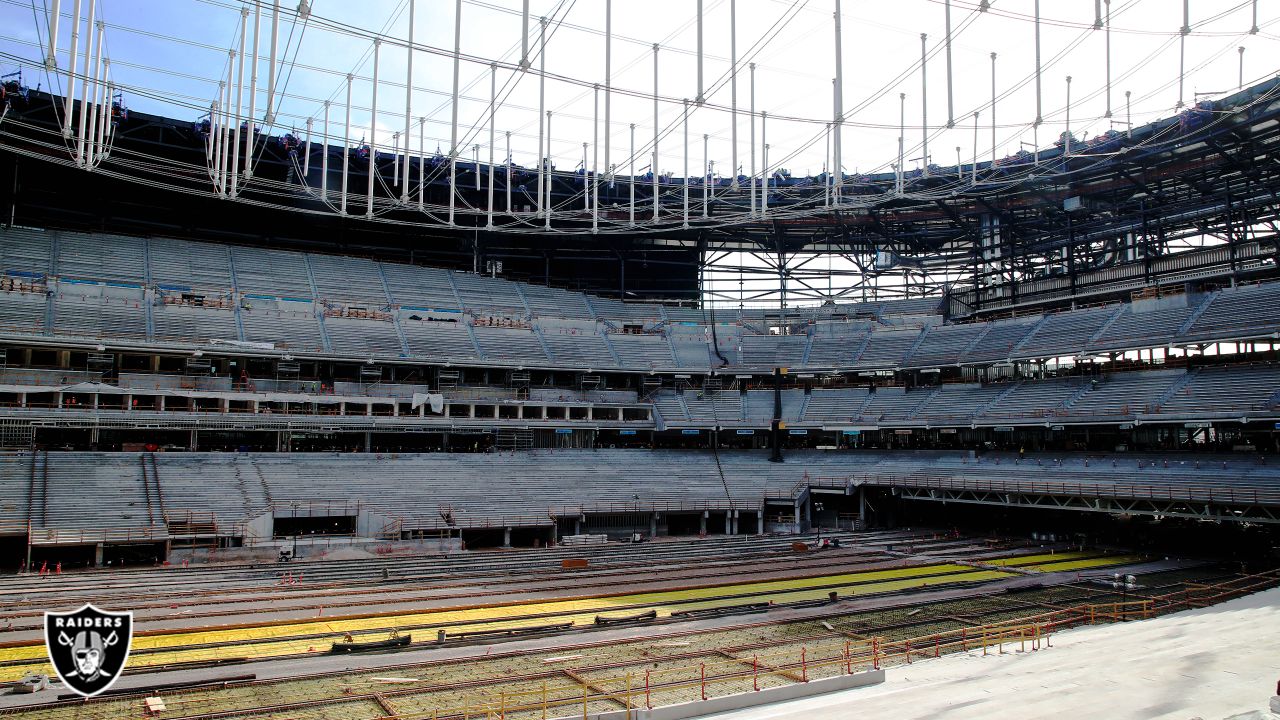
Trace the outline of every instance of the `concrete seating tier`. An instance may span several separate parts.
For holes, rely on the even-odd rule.
[[[448,312],[485,326],[537,324],[543,339],[501,349],[488,346],[480,332],[482,352],[451,349],[444,354],[503,364],[590,366],[701,371],[731,366],[759,372],[773,367],[892,370],[1068,356],[1187,343],[1259,339],[1269,343],[1280,328],[1280,283],[1136,300],[1129,303],[963,325],[939,325],[937,299],[882,300],[785,310],[723,308],[714,312],[720,352],[710,347],[710,309],[637,304],[483,275],[350,257],[176,240],[16,228],[0,229],[0,332],[193,345],[228,339],[275,343],[277,347],[360,357],[405,355],[425,357],[442,354],[407,329],[393,337],[384,323],[335,322],[332,332],[316,318],[320,311],[352,318],[352,310],[429,320]],[[616,335],[623,325],[639,325],[647,332],[663,332],[671,358],[651,340],[596,341],[552,338],[561,323],[601,323],[591,336]],[[234,336],[223,314],[173,309],[159,304],[199,306],[188,294],[216,300],[237,316]],[[768,334],[775,327],[791,327],[792,335]]]
[[[154,460],[165,513],[160,514],[154,487],[143,486],[139,453],[49,453],[47,505],[30,511],[23,502],[0,505],[0,527],[24,526],[30,515],[40,518],[32,538],[91,536],[109,529],[163,533],[162,517],[179,518],[190,512],[212,517],[220,535],[243,534],[250,521],[266,513],[312,512],[342,514],[369,511],[400,522],[400,530],[513,525],[549,525],[553,516],[572,517],[582,512],[667,510],[734,507],[751,511],[760,509],[767,494],[787,502],[798,483],[912,482],[916,478],[929,481],[998,482],[1042,488],[1046,485],[1094,486],[1108,493],[1125,484],[1177,493],[1273,492],[1280,483],[1280,469],[1249,456],[1035,455],[1020,459],[1012,453],[990,453],[973,460],[966,453],[939,451],[792,451],[784,464],[769,463],[767,451],[719,451],[718,459],[705,450],[616,450],[605,449],[506,453],[346,454],[157,453]],[[10,499],[27,495],[32,460],[28,454],[0,454],[0,492]]]

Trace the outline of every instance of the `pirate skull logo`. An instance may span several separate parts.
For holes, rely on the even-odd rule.
[[[50,659],[59,677],[67,688],[85,697],[91,697],[108,689],[122,672],[130,650],[132,633],[132,612],[119,613],[102,611],[91,605],[87,604],[75,611],[67,613],[45,612],[45,640]]]

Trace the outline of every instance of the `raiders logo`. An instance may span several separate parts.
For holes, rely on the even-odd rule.
[[[123,671],[132,644],[133,612],[105,612],[87,603],[77,611],[66,613],[46,612],[44,635],[49,658],[63,684],[73,692],[86,697],[92,697],[108,689]]]

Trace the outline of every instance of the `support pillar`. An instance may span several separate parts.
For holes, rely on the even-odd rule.
[[[650,538],[656,537],[658,532],[658,513],[651,513],[650,522]]]
[[[504,530],[503,548],[510,548],[511,544],[512,528],[510,527],[505,527]]]
[[[732,520],[733,510],[727,510],[725,514],[725,531],[724,531],[726,535],[732,535],[733,533]]]
[[[700,517],[700,534],[705,535],[707,530],[707,522],[708,512],[704,510]]]
[[[104,564],[104,543],[97,543],[95,546],[95,551],[94,559],[95,567],[102,567]]]
[[[757,534],[762,536],[765,532],[765,528],[764,509],[762,506],[757,512]]]

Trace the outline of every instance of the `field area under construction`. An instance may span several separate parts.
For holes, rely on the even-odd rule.
[[[847,675],[958,652],[1031,652],[1051,645],[1054,633],[1079,625],[1134,621],[1213,603],[1280,583],[1276,574],[1246,574],[1239,566],[1143,557],[1110,550],[1006,541],[927,531],[838,533],[839,548],[798,551],[793,537],[658,542],[642,548],[615,544],[586,548],[312,562],[273,566],[212,566],[21,578],[0,592],[7,631],[0,635],[0,678],[14,681],[27,672],[47,672],[38,610],[74,608],[85,602],[134,610],[136,625],[128,671],[109,694],[88,701],[50,694],[0,697],[0,714],[28,718],[113,718],[117,717],[327,719],[480,717],[562,717],[655,707]],[[377,652],[333,655],[350,644],[371,644]],[[587,566],[566,570],[564,560],[587,561]]]

